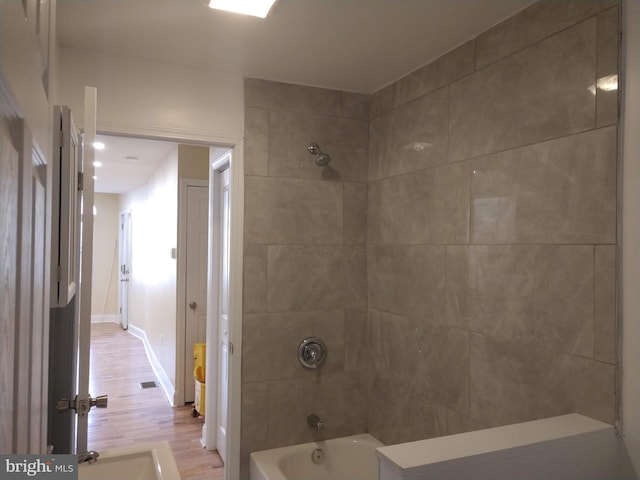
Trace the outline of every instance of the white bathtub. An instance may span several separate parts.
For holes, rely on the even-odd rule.
[[[378,464],[375,449],[384,445],[368,433],[352,436],[279,448],[251,453],[250,458],[250,480],[378,480]],[[311,459],[317,449],[322,449],[322,458],[317,464]]]

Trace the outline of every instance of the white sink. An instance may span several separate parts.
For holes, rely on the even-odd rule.
[[[79,464],[79,480],[112,480],[116,479],[139,480],[180,480],[180,475],[168,442],[158,442],[113,449],[99,452],[98,461],[92,464],[85,463]]]

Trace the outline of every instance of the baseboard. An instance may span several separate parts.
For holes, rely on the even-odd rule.
[[[142,340],[147,357],[161,385],[163,391],[171,406],[175,406],[175,389],[170,379],[166,373],[149,342],[145,331],[134,325],[129,323],[127,331],[134,336]]]
[[[117,314],[113,314],[111,315],[92,315],[91,318],[91,323],[119,323]]]

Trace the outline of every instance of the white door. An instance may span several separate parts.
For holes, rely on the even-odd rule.
[[[194,402],[195,396],[193,344],[198,343],[206,343],[207,300],[208,234],[208,207],[209,189],[205,186],[187,185],[186,228],[186,239],[185,308],[185,369],[184,373],[185,383],[185,403]]]
[[[220,173],[219,203],[220,211],[220,227],[219,231],[220,259],[219,280],[218,337],[219,341],[218,358],[219,371],[218,376],[219,382],[217,408],[217,438],[216,443],[218,451],[223,461],[226,462],[228,403],[229,339],[229,283],[230,205],[230,181],[229,168]]]
[[[128,330],[129,298],[129,291],[131,267],[131,212],[125,212],[120,214],[119,243],[119,292],[118,299],[119,305],[118,312],[119,322],[124,330]]]
[[[78,335],[78,359],[77,395],[75,404],[77,415],[77,435],[76,453],[85,453],[88,449],[87,443],[88,429],[88,416],[92,401],[89,386],[91,319],[91,303],[93,243],[94,169],[95,153],[93,145],[96,137],[97,91],[95,87],[85,87],[84,96],[84,128],[82,152],[82,170],[83,174],[82,191],[80,262],[80,277]]]

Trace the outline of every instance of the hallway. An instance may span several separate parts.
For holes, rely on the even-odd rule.
[[[90,391],[93,396],[106,394],[110,397],[108,409],[93,409],[89,416],[88,449],[99,451],[127,445],[165,440],[169,442],[183,480],[223,479],[224,475],[223,464],[216,451],[208,451],[202,448],[200,443],[202,420],[193,418],[191,405],[174,408],[170,406],[147,359],[142,342],[113,323],[92,323]],[[141,389],[140,382],[155,381],[158,387]]]

